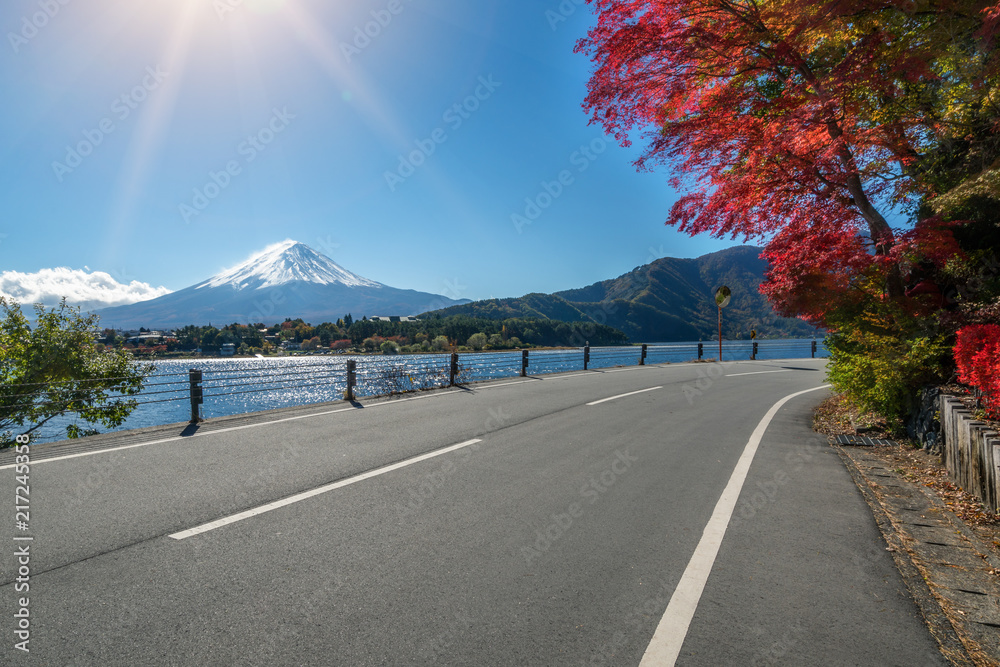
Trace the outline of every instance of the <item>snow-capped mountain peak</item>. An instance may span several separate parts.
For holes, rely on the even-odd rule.
[[[268,288],[296,281],[320,284],[340,284],[352,287],[384,287],[379,283],[362,277],[348,271],[306,245],[292,240],[287,240],[267,248],[262,252],[240,264],[224,271],[204,282],[195,286],[196,289],[229,285],[236,290]]]

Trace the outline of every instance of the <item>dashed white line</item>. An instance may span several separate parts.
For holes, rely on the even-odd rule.
[[[612,396],[587,403],[586,406],[592,406],[625,397],[660,389],[662,388],[662,385],[648,388],[623,394]]]
[[[791,372],[791,369],[783,369],[779,370],[763,371],[748,372],[744,373],[728,374],[723,377],[733,377],[759,374],[774,373]]]
[[[481,439],[472,439],[363,473],[270,503],[169,535],[172,539],[181,540],[268,512],[368,479],[432,458],[463,448],[482,441]]]

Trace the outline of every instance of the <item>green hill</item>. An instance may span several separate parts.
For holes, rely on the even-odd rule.
[[[533,293],[517,298],[493,299],[472,302],[432,312],[444,316],[459,314],[492,319],[519,318],[541,318],[567,322],[592,321],[619,329],[635,342],[649,342],[710,339],[717,334],[717,309],[712,298],[716,287],[728,285],[733,293],[731,303],[723,310],[723,334],[726,339],[747,338],[753,328],[762,337],[807,337],[818,333],[815,328],[799,320],[777,316],[757,288],[763,280],[766,264],[759,256],[761,249],[750,246],[740,246],[692,259],[662,258],[614,279],[602,281],[585,287],[549,294]]]

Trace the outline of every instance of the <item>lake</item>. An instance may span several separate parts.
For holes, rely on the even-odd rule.
[[[363,397],[408,391],[449,384],[450,354],[420,354],[416,355],[329,355],[258,358],[199,358],[155,361],[156,370],[149,378],[144,391],[136,397],[140,404],[118,431],[187,421],[190,417],[188,370],[197,369],[203,372],[204,401],[200,414],[205,418],[220,417],[278,408],[341,400],[346,388],[346,365],[349,358],[357,361],[357,396]],[[499,351],[459,354],[460,382],[479,381],[520,375],[521,351]],[[528,375],[583,370],[583,349],[529,351]],[[812,339],[760,340],[757,359],[807,358],[811,356]],[[591,348],[589,369],[637,365],[640,357],[640,346]],[[697,342],[648,344],[647,364],[687,362],[697,359]],[[750,359],[751,341],[723,341],[723,361]],[[69,417],[51,422],[38,432],[38,443],[63,439]],[[703,342],[704,358],[718,357],[718,342]],[[821,340],[817,342],[816,357],[827,357],[828,353]]]

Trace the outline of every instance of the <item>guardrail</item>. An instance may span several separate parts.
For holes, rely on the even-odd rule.
[[[475,381],[612,367],[682,362],[700,360],[714,351],[716,342],[680,344],[649,344],[615,347],[589,347],[555,350],[524,350],[457,353],[319,358],[241,359],[225,368],[191,368],[185,372],[154,372],[139,392],[105,392],[106,402],[120,401],[133,407],[134,412],[120,428],[158,425],[185,420],[200,422],[207,407],[213,416],[227,416],[260,410],[344,399],[354,401],[360,396],[378,396],[457,385]],[[27,407],[24,402],[51,412],[64,412],[67,424],[79,401],[69,395],[68,389],[86,387],[88,382],[107,381],[116,378],[49,383],[43,399],[28,390],[36,385],[8,386],[0,402],[0,414]],[[753,359],[762,353],[769,358],[805,358],[818,356],[817,341],[725,341],[723,359]]]
[[[203,398],[272,391],[290,384],[300,387],[323,386],[330,384],[329,380],[343,380],[345,400],[356,401],[359,387],[365,389],[363,395],[374,396],[455,385],[467,381],[529,375],[534,358],[549,368],[537,368],[533,375],[576,369],[567,367],[577,359],[584,370],[609,367],[659,363],[654,358],[667,354],[676,358],[677,351],[690,349],[694,360],[704,360],[705,344],[699,342],[696,346],[649,345],[593,349],[588,345],[581,349],[554,351],[537,351],[534,355],[527,349],[511,352],[434,355],[404,355],[397,357],[375,356],[366,358],[373,362],[360,370],[358,359],[350,359],[342,364],[303,364],[311,370],[274,373],[262,373],[258,371],[231,371],[213,372],[207,381],[200,369],[191,369],[189,373],[191,422],[200,421],[199,406],[205,402]],[[746,349],[750,359],[757,359],[762,341],[747,342]],[[785,344],[767,347],[772,352],[777,351],[801,347]],[[815,358],[817,351],[817,341],[811,340],[810,357]],[[245,373],[253,373],[249,383],[231,382],[249,377]],[[246,386],[255,388],[237,391],[223,391]],[[400,363],[385,363],[388,357]],[[727,350],[732,352],[735,348],[731,342]],[[205,389],[217,390],[205,395]],[[552,366],[561,366],[560,370],[552,370]],[[281,371],[292,366],[281,366]]]

